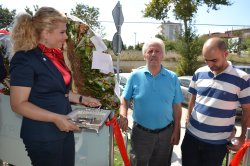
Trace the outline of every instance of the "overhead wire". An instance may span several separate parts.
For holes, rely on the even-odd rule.
[[[250,27],[250,25],[229,25],[215,24],[193,24],[191,25],[195,25],[210,26],[237,26],[246,27]],[[156,22],[123,22],[126,23],[137,23],[152,24],[166,24],[168,23]],[[114,21],[97,21],[99,22],[114,23]],[[172,23],[175,24],[182,24],[180,23]]]

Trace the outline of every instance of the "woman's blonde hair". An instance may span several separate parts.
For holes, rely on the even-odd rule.
[[[51,33],[56,29],[58,25],[57,23],[60,22],[67,23],[67,17],[62,13],[55,9],[51,7],[41,7],[35,14],[33,17],[27,13],[23,13],[16,16],[12,24],[11,33],[12,41],[13,45],[11,51],[11,56],[13,56],[16,52],[21,51],[27,51],[37,47],[37,45],[40,40],[42,31],[45,29],[49,32]]]

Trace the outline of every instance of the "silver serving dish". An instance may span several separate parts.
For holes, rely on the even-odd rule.
[[[101,125],[102,126],[103,124],[106,120],[111,112],[111,110],[106,110],[95,108],[91,108],[87,107],[85,108],[77,108],[68,114],[69,118],[70,117],[72,118],[70,119],[76,126],[81,127],[87,128],[89,129],[93,129],[97,131],[97,134]]]

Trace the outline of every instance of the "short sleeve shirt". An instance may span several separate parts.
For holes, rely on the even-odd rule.
[[[152,129],[158,129],[163,128],[173,121],[173,109],[172,104],[176,104],[182,102],[184,100],[177,75],[173,72],[166,69],[162,66],[160,73],[155,76],[151,75],[149,71],[147,65],[145,68],[132,73],[126,85],[125,89],[123,93],[123,97],[128,101],[133,96],[134,104],[133,117],[134,121],[147,128]]]
[[[242,104],[250,103],[250,80],[248,75],[243,71],[235,67],[228,61],[229,65],[226,69],[219,74],[215,75],[211,72],[208,66],[203,67],[197,70],[193,76],[192,80],[189,87],[188,91],[196,96],[195,106],[194,107],[187,128],[187,132],[198,139],[208,143],[215,144],[227,144],[227,139],[230,135],[233,129],[235,121],[236,110],[238,106],[238,101]]]

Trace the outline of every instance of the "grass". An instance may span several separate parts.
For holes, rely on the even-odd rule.
[[[120,60],[127,60],[131,61],[136,60],[134,61],[140,60],[144,60],[143,56],[141,51],[122,51],[120,56]],[[234,53],[229,53],[227,60],[232,61],[230,62],[246,63],[250,63],[250,57],[243,57],[238,55]],[[177,59],[181,57],[181,56],[175,53],[176,52],[171,52],[169,51],[164,57],[163,61],[177,61]],[[117,60],[117,56],[115,55],[114,54],[112,50],[110,50],[109,53],[112,57],[113,60]],[[201,54],[197,59],[198,62],[204,62],[203,56]]]
[[[115,138],[114,140],[114,166],[123,166],[123,160],[120,154],[119,149]],[[128,139],[127,150],[128,157],[129,157],[130,143],[130,139]]]
[[[227,58],[228,61],[242,63],[250,63],[250,57],[243,57],[236,54],[229,53],[228,57]],[[199,61],[197,62],[204,62],[203,56],[201,56],[203,55],[199,56],[197,60]]]
[[[144,60],[144,58],[141,51],[122,51],[120,56],[120,60],[130,60],[130,61],[134,60],[138,61],[136,60]],[[173,52],[167,52],[167,54],[165,55],[163,60],[168,61],[174,61],[179,57],[180,57],[179,55]],[[117,60],[117,56],[114,54],[112,50],[110,51],[109,52],[109,53],[111,56],[113,60]]]
[[[222,166],[226,166],[226,155],[223,161]],[[235,156],[236,152],[233,152],[232,155],[232,160],[234,156]],[[240,164],[239,165],[239,166],[243,166],[243,159]]]
[[[119,151],[119,148],[118,148],[116,140],[114,138],[114,152],[115,150],[114,157],[114,166],[123,166],[123,161]],[[131,157],[129,156],[130,144],[130,139],[128,139],[127,150],[128,157]],[[222,166],[226,166],[226,155],[223,161]],[[232,157],[233,158],[235,156],[236,152],[233,152]],[[242,160],[239,166],[243,166],[243,162]]]
[[[246,63],[250,63],[250,57],[243,57],[238,55],[230,54],[229,55],[227,59],[232,62],[237,62]]]

